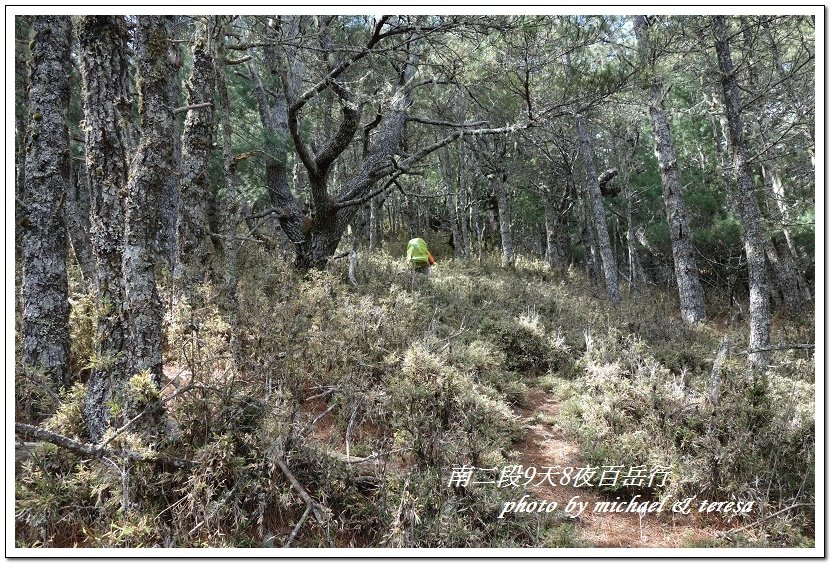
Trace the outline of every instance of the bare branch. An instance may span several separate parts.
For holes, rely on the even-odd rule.
[[[207,107],[212,107],[214,102],[203,102],[205,103],[194,104],[173,109],[172,114],[176,114],[180,113],[194,109],[199,109]]]
[[[389,33],[381,34],[380,30],[390,18],[392,16],[382,16],[377,22],[372,36],[363,49],[343,61],[335,67],[321,80],[316,84],[307,90],[296,100],[290,105],[290,112],[293,113],[297,112],[309,101],[329,85],[339,76],[352,65],[366,56],[371,53],[373,47],[382,39],[393,34]]]
[[[534,122],[526,122],[497,128],[461,129],[443,138],[400,161],[391,158],[389,164],[378,168],[368,175],[367,180],[354,188],[344,197],[333,206],[336,210],[364,203],[385,191],[395,179],[404,174],[409,172],[412,166],[433,152],[451,143],[463,135],[481,135],[506,134],[531,127]],[[391,174],[392,178],[381,188],[364,195],[363,191],[376,182]]]
[[[311,497],[296,477],[291,471],[282,459],[276,458],[276,463],[287,478],[293,487],[298,493],[306,504],[307,508],[303,516],[297,524],[286,542],[286,547],[296,536],[308,515],[309,510],[313,513],[316,520],[322,525],[325,521],[321,508],[322,506]]]
[[[129,451],[121,451],[80,442],[54,432],[20,422],[15,422],[15,433],[26,438],[36,441],[47,442],[85,457],[96,459],[101,459],[105,456],[123,456],[133,461],[144,462],[149,462],[162,465],[168,465],[180,469],[187,469],[193,466],[192,461],[161,455],[150,455]]]
[[[784,345],[765,347],[761,347],[749,350],[742,352],[740,352],[736,355],[743,355],[752,354],[760,352],[778,351],[785,350],[796,349],[811,350],[815,348],[815,344],[793,344],[791,345]]]
[[[434,120],[413,116],[408,116],[407,120],[424,124],[437,126],[458,128],[482,126],[487,124],[488,122],[484,120],[480,121],[459,123],[439,120]]]
[[[784,508],[761,519],[748,525],[738,528],[734,528],[724,532],[718,532],[717,535],[722,537],[751,528],[778,515],[793,509],[801,507],[815,507],[814,503],[797,503]]]
[[[328,170],[331,165],[343,152],[347,148],[360,124],[360,115],[361,111],[359,107],[352,103],[346,101],[342,108],[343,119],[337,132],[331,139],[327,145],[320,153],[315,160],[315,166],[320,175],[324,175]]]
[[[236,65],[245,63],[253,59],[252,55],[247,55],[237,59],[225,59],[224,62],[227,65]]]

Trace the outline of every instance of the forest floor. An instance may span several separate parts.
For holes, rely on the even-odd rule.
[[[623,547],[658,547],[665,548],[682,547],[715,539],[716,533],[730,528],[727,524],[702,523],[693,515],[679,516],[672,513],[648,514],[642,518],[636,513],[592,512],[597,501],[614,501],[616,497],[603,495],[594,489],[569,486],[553,486],[548,483],[541,483],[528,489],[534,500],[556,501],[561,511],[573,497],[579,497],[579,501],[588,503],[588,508],[578,517],[565,516],[565,520],[575,520],[577,537],[581,545],[588,547],[616,548]],[[534,467],[538,470],[543,467],[585,467],[577,445],[567,439],[555,422],[559,414],[560,402],[556,396],[541,389],[529,388],[527,405],[517,409],[526,432],[525,437],[515,445],[520,455],[519,461],[525,468]]]

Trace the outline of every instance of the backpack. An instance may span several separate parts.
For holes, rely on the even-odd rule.
[[[414,268],[420,268],[428,265],[429,259],[428,260],[429,254],[426,242],[420,238],[416,238],[409,241],[407,247],[407,261],[410,266]]]

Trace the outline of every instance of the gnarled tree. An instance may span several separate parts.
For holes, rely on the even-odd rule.
[[[404,150],[403,141],[407,123],[413,121],[410,111],[417,88],[433,82],[429,79],[416,80],[420,61],[430,35],[450,31],[457,24],[453,18],[395,17],[383,16],[362,28],[367,34],[359,47],[337,45],[334,40],[355,31],[354,18],[330,18],[279,17],[270,21],[282,48],[265,52],[266,58],[279,57],[266,65],[279,73],[285,98],[287,126],[297,156],[306,172],[311,200],[311,216],[306,215],[280,174],[275,174],[268,184],[271,201],[279,204],[274,209],[286,233],[295,245],[296,263],[300,268],[323,267],[335,252],[343,235],[362,205],[389,189],[396,178],[411,171],[414,165],[436,150],[456,140],[463,133],[469,135],[511,132],[520,126],[473,129],[471,123],[449,124],[427,119],[417,120],[428,125],[454,125],[455,131],[411,153]],[[376,91],[385,90],[389,92],[363,127],[365,147],[361,159],[340,170],[335,181],[334,170],[361,127],[363,110],[374,94],[353,91],[353,84],[362,85],[366,80],[359,78],[360,62],[382,48],[393,72],[386,79],[381,75],[375,76]],[[314,137],[310,126],[312,102],[319,103],[323,91],[329,92],[339,105],[341,120],[332,135],[321,140]],[[301,48],[309,35],[316,38],[315,53],[325,53],[316,62],[323,70],[307,88],[302,81],[311,65],[303,64]],[[269,105],[260,103],[260,113],[275,139],[282,138],[282,102],[277,95],[269,111],[262,110]],[[337,25],[349,26],[350,30],[332,28]],[[280,163],[273,162],[275,172]]]

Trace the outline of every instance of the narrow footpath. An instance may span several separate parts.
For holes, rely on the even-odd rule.
[[[587,547],[683,547],[713,539],[719,528],[698,523],[694,514],[687,516],[677,515],[667,510],[661,514],[646,514],[642,518],[636,513],[592,512],[597,501],[613,501],[614,497],[604,498],[596,488],[553,485],[546,482],[537,485],[538,479],[528,491],[535,500],[556,501],[562,513],[569,500],[578,496],[582,502],[588,502],[588,508],[577,518],[565,517],[565,521],[575,520],[577,536],[581,544]],[[585,467],[577,445],[567,440],[559,427],[544,421],[557,421],[560,404],[555,396],[539,389],[530,388],[528,406],[517,410],[527,431],[525,438],[517,444],[521,464],[526,467],[534,467],[541,472],[543,467]]]

